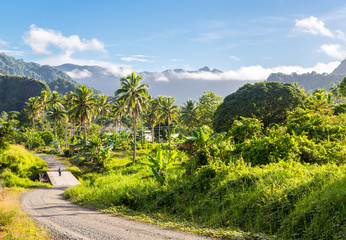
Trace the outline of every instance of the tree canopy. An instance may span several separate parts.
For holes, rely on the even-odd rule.
[[[279,123],[286,119],[288,111],[292,110],[300,104],[303,103],[304,95],[300,89],[293,85],[276,82],[259,82],[261,83],[249,84],[245,84],[234,93],[227,96],[222,104],[217,109],[214,116],[214,120],[213,125],[216,132],[229,131],[234,120],[240,119],[240,117],[249,117],[256,118],[262,121],[265,127],[272,123]]]

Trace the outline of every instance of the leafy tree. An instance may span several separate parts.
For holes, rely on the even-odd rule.
[[[240,119],[240,116],[256,118],[262,121],[265,128],[271,123],[279,123],[285,120],[288,113],[299,105],[303,103],[304,95],[300,89],[291,84],[285,84],[277,82],[259,82],[261,83],[249,84],[245,84],[234,93],[227,96],[222,104],[217,109],[214,116],[213,126],[216,132],[229,131],[234,120]]]
[[[98,95],[98,98],[96,103],[96,107],[97,113],[96,118],[107,117],[109,115],[111,106],[108,100],[107,101],[108,96],[106,95],[100,94],[102,95]],[[102,121],[101,124],[102,126]]]
[[[201,126],[206,125],[210,127],[212,127],[213,115],[217,108],[220,104],[223,99],[221,96],[217,96],[214,92],[210,91],[206,92],[204,92],[204,94],[200,97],[198,102],[197,103],[197,110],[199,125]]]
[[[163,121],[167,121],[168,125],[168,132],[169,148],[171,151],[171,147],[170,130],[170,126],[173,122],[177,120],[178,112],[178,106],[173,103],[175,103],[175,99],[172,97],[164,97],[163,96],[162,101],[160,106],[161,118]]]
[[[49,118],[53,121],[54,131],[54,140],[56,140],[56,124],[67,118],[66,112],[63,106],[61,105],[56,104],[49,108],[48,115],[47,113],[48,118]]]
[[[132,74],[125,78],[120,79],[121,85],[119,89],[114,93],[117,98],[119,103],[122,103],[121,108],[128,107],[128,111],[132,114],[132,118],[134,134],[133,155],[133,163],[135,163],[136,151],[136,120],[138,116],[144,111],[145,105],[148,100],[150,96],[147,90],[149,86],[146,84],[141,84],[142,77],[135,74],[133,71]]]
[[[41,106],[42,110],[42,117],[43,119],[41,132],[42,131],[44,130],[45,114],[45,110],[48,110],[49,92],[45,90],[44,89],[41,93],[41,95],[39,97],[39,102]]]
[[[5,122],[1,124],[0,129],[0,153],[8,148],[10,139],[14,132],[11,124],[7,122]]]
[[[149,103],[147,111],[145,117],[146,121],[151,128],[152,142],[154,142],[154,130],[155,126],[159,120],[159,108],[158,101],[157,101],[154,99],[152,99]]]
[[[83,129],[84,139],[85,146],[87,144],[87,140],[86,125],[91,119],[94,112],[95,103],[96,101],[94,97],[94,94],[91,89],[88,88],[84,85],[79,88],[76,89],[76,92],[75,97],[73,100],[73,109],[72,107],[71,112],[79,121]]]
[[[338,91],[342,97],[346,97],[346,77],[344,77],[342,81],[338,84],[337,88],[340,90]]]
[[[35,130],[35,120],[39,118],[41,113],[41,106],[38,97],[32,97],[27,100],[29,101],[25,103],[26,105],[25,109],[24,110],[29,119],[31,119],[33,123],[33,127]]]
[[[194,125],[195,127],[198,121],[197,113],[197,109],[195,106],[195,102],[190,99],[188,100],[187,100],[181,108],[180,112],[181,116],[180,115],[183,124],[191,131]]]

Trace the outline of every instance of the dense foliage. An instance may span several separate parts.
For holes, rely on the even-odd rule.
[[[24,107],[26,101],[31,97],[35,96],[39,96],[43,90],[49,90],[48,86],[44,83],[40,81],[33,79],[25,77],[0,75],[0,111],[21,111]]]
[[[337,84],[337,82],[341,81],[346,74],[319,74],[315,72],[310,72],[312,73],[305,73],[300,75],[295,73],[289,74],[277,73],[273,73],[268,77],[267,81],[270,82],[276,82],[289,83],[293,84],[295,83],[299,86],[303,87],[307,92],[311,92],[316,89],[321,88],[325,89],[329,89],[335,84]]]
[[[11,147],[2,154],[0,156],[0,176],[3,178],[5,186],[12,187],[10,186],[31,187],[43,187],[48,185],[40,182],[35,181],[38,177],[39,173],[44,172],[48,170],[47,165],[43,160],[38,157],[34,156],[23,147],[16,145],[11,145]]]
[[[53,67],[46,65],[41,65],[32,62],[28,63],[22,60],[18,60],[3,53],[0,53],[0,69],[5,73],[11,75],[26,77],[32,78],[43,81],[47,83],[56,79],[61,78],[72,80],[66,73]]]
[[[249,84],[245,84],[234,93],[227,96],[222,104],[217,109],[214,116],[215,118],[213,123],[215,131],[220,132],[229,130],[234,120],[238,120],[241,116],[246,117],[253,117],[262,121],[265,127],[272,123],[279,123],[285,120],[287,113],[303,102],[304,94],[294,85],[275,82],[259,82],[261,83]]]

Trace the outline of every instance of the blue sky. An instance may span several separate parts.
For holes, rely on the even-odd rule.
[[[226,79],[263,79],[272,72],[282,72],[289,73],[293,71],[304,72],[314,71],[321,72],[330,72],[342,60],[346,57],[346,4],[345,0],[264,0],[260,1],[252,0],[131,0],[124,1],[97,0],[61,0],[57,1],[37,0],[0,0],[0,51],[24,60],[37,62],[41,64],[58,65],[65,63],[92,65],[98,65],[108,68],[112,73],[121,75],[131,71],[162,71],[166,69],[182,68],[188,70],[196,70],[204,66],[219,69],[227,73]]]

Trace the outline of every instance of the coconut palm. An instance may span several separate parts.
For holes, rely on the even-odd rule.
[[[115,93],[115,95],[118,99],[119,103],[122,103],[120,108],[128,107],[128,111],[132,116],[134,135],[133,156],[133,163],[135,163],[136,149],[136,120],[139,114],[141,114],[145,108],[146,103],[150,97],[150,96],[147,90],[149,85],[145,84],[141,84],[142,77],[135,74],[133,71],[132,74],[125,78],[121,78],[121,85],[119,89]]]
[[[63,97],[63,103],[67,110],[67,115],[68,117],[66,122],[66,126],[65,130],[66,130],[65,134],[67,137],[67,129],[68,121],[70,120],[72,124],[72,128],[74,131],[75,123],[75,118],[72,112],[73,104],[73,100],[75,96],[75,93],[71,91],[70,92],[66,92]]]
[[[111,106],[111,114],[114,119],[115,127],[116,131],[119,123],[119,125],[121,130],[121,123],[122,117],[126,114],[127,110],[127,107],[125,106],[117,99]]]
[[[42,91],[40,96],[39,99],[40,104],[42,109],[42,119],[43,117],[42,126],[42,130],[41,128],[42,132],[44,130],[45,116],[45,110],[48,110],[49,92],[45,90],[43,91]]]
[[[158,142],[160,142],[161,132],[161,122],[163,122],[165,121],[161,119],[161,115],[162,115],[160,111],[159,111],[158,116],[157,114],[159,126],[158,133]],[[158,108],[159,110],[160,108],[161,104],[162,106],[163,96],[158,96],[158,97],[153,100],[155,101]]]
[[[54,131],[54,138],[56,142],[56,135],[57,137],[56,130],[56,125],[57,123],[62,121],[66,119],[67,118],[66,111],[62,105],[56,104],[49,108],[47,115],[47,117],[53,121]]]
[[[71,109],[71,113],[80,121],[80,125],[81,125],[83,129],[84,139],[85,146],[87,144],[87,140],[86,127],[87,123],[92,120],[91,119],[94,113],[95,101],[94,94],[91,89],[88,88],[84,85],[76,89],[76,92],[75,97],[73,100],[73,108]]]
[[[61,94],[60,94],[56,91],[54,91],[50,93],[48,101],[49,106],[58,105],[60,106],[58,107],[62,107],[62,98]]]
[[[190,99],[185,102],[180,111],[182,123],[191,131],[194,125],[195,127],[198,121],[197,111],[197,107],[195,106],[195,102],[192,100]]]
[[[106,95],[100,94],[102,95],[98,95],[98,99],[96,103],[96,107],[97,113],[96,118],[99,118],[103,116],[107,117],[109,115],[111,106],[108,100],[107,101],[108,96]],[[102,122],[101,120],[101,124],[102,126]]]
[[[157,123],[159,120],[159,113],[158,109],[159,105],[157,104],[158,102],[154,100],[151,100],[148,105],[147,114],[146,112],[145,119],[146,121],[151,128],[152,142],[154,142],[154,127]]]
[[[25,103],[26,105],[24,109],[25,112],[29,119],[31,119],[33,123],[33,127],[35,130],[35,120],[39,118],[41,113],[41,107],[40,102],[38,97],[32,97],[27,100],[29,101]]]
[[[178,106],[175,105],[175,99],[172,97],[163,97],[160,107],[161,117],[162,120],[167,121],[168,125],[168,132],[169,148],[170,152],[171,150],[170,131],[170,126],[173,122],[177,120],[178,110]]]

